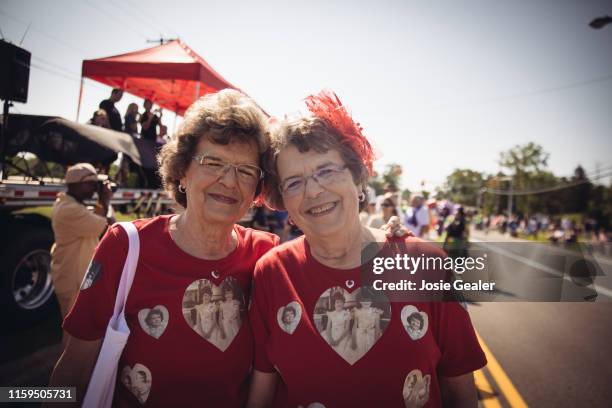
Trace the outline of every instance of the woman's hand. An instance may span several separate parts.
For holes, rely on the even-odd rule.
[[[102,339],[91,341],[80,340],[67,334],[68,338],[65,350],[59,359],[50,378],[49,386],[58,387],[76,387],[78,401],[82,401],[83,399],[101,347]]]

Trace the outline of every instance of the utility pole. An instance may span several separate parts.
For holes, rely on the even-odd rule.
[[[513,199],[513,181],[512,177],[509,177],[508,182],[509,180],[509,185],[508,204],[508,219],[510,219],[512,215]]]
[[[505,176],[501,177],[494,177],[500,181],[509,181],[508,199],[507,210],[509,219],[512,215],[513,201],[513,177],[511,176]]]

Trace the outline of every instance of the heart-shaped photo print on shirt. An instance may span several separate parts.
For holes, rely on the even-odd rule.
[[[140,404],[144,404],[148,398],[152,383],[152,376],[150,370],[145,366],[137,362],[133,367],[126,366],[122,369],[120,378],[123,385],[136,397]]]
[[[198,279],[188,286],[183,297],[183,315],[187,323],[196,333],[223,352],[228,348],[238,333],[245,318],[245,299],[237,279],[228,276],[220,285],[216,285],[207,279]]]
[[[318,331],[330,347],[334,351],[347,362],[352,365],[365,356],[384,334],[389,324],[391,317],[391,308],[388,299],[384,294],[369,287],[360,287],[349,293],[343,286],[336,286],[325,290],[318,300],[315,306],[313,318]]]
[[[297,327],[301,319],[302,309],[299,303],[295,301],[293,301],[284,306],[280,307],[277,312],[277,321],[279,325],[282,330],[289,334],[293,334]]]
[[[416,368],[408,373],[405,380],[403,390],[403,395],[404,403],[406,408],[421,408],[428,402],[429,398],[431,378],[430,374],[423,375],[421,371]]]
[[[428,316],[425,312],[419,311],[414,305],[407,305],[402,308],[401,315],[401,321],[406,331],[412,340],[418,340],[425,336],[428,329]]]
[[[138,312],[138,320],[143,331],[153,337],[158,339],[165,331],[169,321],[169,313],[166,307],[162,305],[158,305],[151,308],[147,308],[143,309]]]

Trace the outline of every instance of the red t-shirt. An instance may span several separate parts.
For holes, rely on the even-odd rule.
[[[135,221],[140,240],[140,258],[125,310],[126,320],[131,332],[119,364],[115,401],[116,406],[141,405],[162,407],[183,406],[239,407],[245,405],[248,389],[248,380],[253,358],[252,336],[246,315],[246,309],[254,265],[261,256],[278,243],[278,237],[272,234],[234,226],[238,239],[237,247],[228,257],[213,261],[196,258],[182,251],[171,238],[168,227],[171,216],[162,216],[147,220]],[[112,313],[117,289],[127,252],[128,244],[127,235],[121,227],[115,226],[109,229],[97,248],[74,306],[64,321],[64,328],[74,337],[85,340],[102,339]]]
[[[275,248],[266,254],[255,266],[252,300],[249,315],[255,341],[255,369],[265,372],[277,371],[282,379],[275,397],[274,407],[352,407],[359,406],[406,407],[441,406],[439,376],[453,377],[468,373],[484,366],[487,361],[479,345],[467,311],[460,304],[453,302],[389,302],[384,293],[360,285],[360,268],[344,270],[327,267],[314,259],[304,238],[300,238]],[[440,256],[440,250],[412,237],[405,242],[419,245],[419,251]]]

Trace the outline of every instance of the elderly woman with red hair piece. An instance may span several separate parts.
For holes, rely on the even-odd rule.
[[[387,248],[390,244],[415,245],[427,255],[445,256],[442,251],[416,238],[387,237],[383,231],[361,226],[359,219],[359,202],[365,199],[364,189],[375,158],[370,144],[335,94],[323,92],[305,99],[311,114],[282,122],[273,134],[266,170],[265,191],[268,202],[274,208],[287,210],[294,223],[304,232],[303,236],[272,249],[257,262],[254,274],[254,289],[249,316],[255,340],[254,373],[249,396],[248,408],[300,406],[350,407],[363,406],[373,407],[440,406],[444,403],[464,407],[477,407],[477,399],[472,372],[487,364],[467,312],[459,303],[390,301],[384,292],[373,290],[362,278],[362,269],[371,267],[373,256],[390,254]],[[333,297],[339,316],[341,307],[354,308],[349,350],[345,350],[346,325],[334,331],[334,320],[329,330],[320,330],[325,311],[331,307],[330,288],[344,295]],[[293,332],[284,331],[278,322],[278,316],[288,304],[299,305],[302,315]],[[401,315],[418,312],[426,323],[421,331],[423,336],[414,341],[405,330]],[[375,246],[374,254],[362,250]]]

